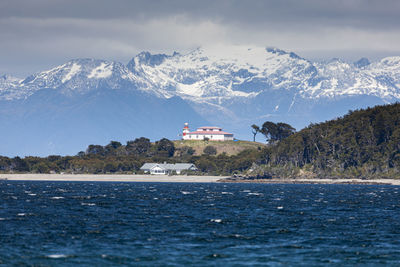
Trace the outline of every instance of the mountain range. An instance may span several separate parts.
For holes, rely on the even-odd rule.
[[[321,63],[305,59],[292,52],[288,52],[275,48],[269,48],[232,46],[228,47],[202,47],[185,54],[175,52],[171,55],[142,52],[131,59],[127,65],[118,62],[93,59],[74,59],[56,67],[21,79],[6,75],[0,76],[0,112],[1,136],[0,155],[22,155],[74,154],[91,144],[105,144],[111,140],[127,141],[142,136],[157,140],[163,137],[177,139],[184,122],[189,122],[190,126],[216,125],[234,133],[237,139],[251,139],[250,124],[260,124],[267,120],[286,122],[299,129],[310,124],[342,116],[349,110],[400,101],[400,57],[388,57],[372,63],[365,57],[352,64],[336,58]]]

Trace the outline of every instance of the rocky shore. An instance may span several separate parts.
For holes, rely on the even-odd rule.
[[[257,183],[280,184],[350,184],[373,185],[400,185],[400,180],[394,179],[327,179],[309,178],[287,179],[281,179],[273,178],[269,179],[253,177],[239,176],[232,176],[234,177],[225,178],[218,180],[218,182],[241,183]]]

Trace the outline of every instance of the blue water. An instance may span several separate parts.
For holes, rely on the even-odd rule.
[[[400,265],[400,187],[393,186],[357,185],[291,185],[269,184],[204,184],[76,182],[22,182],[0,181],[0,264],[9,265],[52,266],[113,266],[118,264],[147,266],[228,265],[312,266],[331,265]]]

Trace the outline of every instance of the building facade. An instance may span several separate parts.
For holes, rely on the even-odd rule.
[[[195,165],[190,163],[177,163],[173,164],[163,163],[146,163],[139,169],[147,173],[157,175],[164,175],[173,173],[180,174],[183,170],[196,171],[197,169]]]
[[[185,140],[203,140],[207,139],[211,141],[229,141],[234,140],[233,135],[234,134],[230,133],[222,131],[222,128],[218,127],[209,126],[199,127],[196,131],[190,132],[189,126],[186,122],[183,129],[182,139]]]

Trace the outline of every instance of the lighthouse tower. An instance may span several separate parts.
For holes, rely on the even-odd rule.
[[[182,137],[183,135],[183,139],[185,139],[185,136],[190,132],[189,127],[187,122],[185,123],[184,124],[183,133]]]

